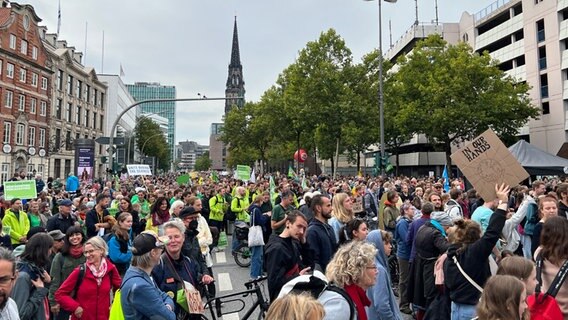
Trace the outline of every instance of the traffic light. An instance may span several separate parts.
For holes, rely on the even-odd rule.
[[[101,163],[105,164],[106,162],[107,164],[108,158],[107,156],[101,156]]]

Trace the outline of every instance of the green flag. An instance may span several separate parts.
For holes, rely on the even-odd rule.
[[[247,181],[250,179],[251,173],[251,169],[249,166],[243,165],[237,165],[237,177],[238,179],[243,181]]]
[[[269,181],[269,187],[270,197],[273,207],[274,205],[274,199],[275,199],[273,195],[274,195],[276,187],[275,184],[273,176],[271,174]]]
[[[215,182],[219,182],[219,179],[218,174],[216,170],[213,170],[211,173],[211,179]]]
[[[302,179],[301,186],[303,190],[307,189],[307,185],[305,180],[306,180],[304,176]]]
[[[290,178],[295,178],[296,176],[296,174],[290,165],[289,168],[287,176]]]

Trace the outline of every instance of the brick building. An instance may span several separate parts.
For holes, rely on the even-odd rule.
[[[36,172],[46,175],[48,147],[49,121],[49,114],[51,106],[51,92],[52,62],[42,42],[38,24],[41,20],[32,6],[13,3],[9,6],[7,1],[3,1],[0,10],[0,121],[2,125],[2,151],[0,155],[0,182],[7,180],[16,172],[24,171],[29,174]]]

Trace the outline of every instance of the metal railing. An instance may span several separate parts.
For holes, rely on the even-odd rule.
[[[495,11],[499,9],[504,6],[512,0],[498,0],[481,10],[477,12],[474,16],[474,18],[475,22],[476,22],[486,17]]]

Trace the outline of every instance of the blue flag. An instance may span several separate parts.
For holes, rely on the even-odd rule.
[[[445,164],[443,172],[444,183],[443,187],[446,193],[447,192],[448,192],[450,188],[449,177],[447,169],[447,167]]]

